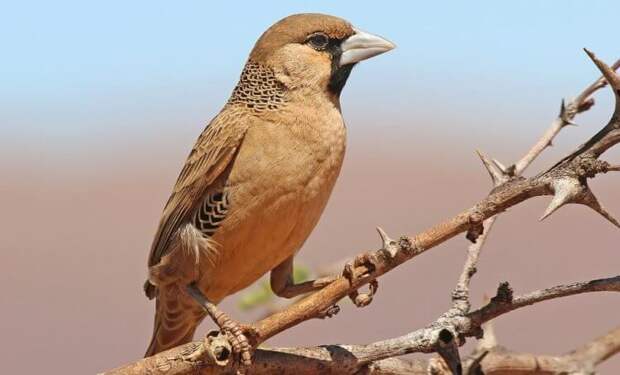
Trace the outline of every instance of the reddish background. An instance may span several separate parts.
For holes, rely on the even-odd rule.
[[[105,370],[141,357],[149,339],[154,305],[144,297],[141,288],[146,272],[145,263],[149,246],[162,206],[193,137],[189,134],[160,143],[152,139],[132,140],[137,146],[80,160],[56,164],[53,159],[19,160],[8,167],[3,187],[2,246],[2,268],[0,286],[3,310],[0,326],[4,344],[12,355],[2,361],[5,373],[38,373],[53,368],[55,372],[82,374]],[[370,132],[350,121],[349,150],[343,171],[325,215],[299,256],[299,261],[316,268],[380,245],[374,227],[380,225],[393,236],[405,233],[413,234],[476,202],[488,192],[491,183],[472,150],[478,146],[506,162],[516,158],[533,139],[510,141],[469,136],[451,137],[410,130],[415,118],[366,125]],[[511,209],[498,220],[486,246],[473,285],[473,301],[480,304],[484,294],[492,294],[500,281],[509,280],[517,294],[562,283],[616,275],[620,267],[617,229],[584,207],[568,206],[544,222],[537,222],[549,198],[536,198]],[[380,291],[372,305],[357,311],[347,302],[335,319],[307,322],[272,339],[270,345],[305,345],[331,343],[362,343],[402,334],[431,322],[449,306],[451,291],[463,263],[467,242],[462,234],[382,277]],[[499,318],[495,323],[499,342],[512,350],[540,353],[563,353],[618,325],[618,295],[599,293],[546,302]],[[620,215],[620,201],[616,198],[620,183],[616,175],[599,176],[592,186],[609,210]],[[569,148],[561,136],[556,147],[532,168],[538,170]],[[255,315],[239,313],[233,296],[222,306],[240,320],[250,320]],[[620,372],[620,357],[615,357],[601,367],[601,373]],[[585,135],[594,132],[594,124],[570,131]],[[448,125],[436,123],[438,134],[450,134]],[[209,322],[201,330],[213,327]]]

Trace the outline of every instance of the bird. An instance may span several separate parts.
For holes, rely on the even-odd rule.
[[[244,364],[251,363],[251,348],[240,324],[232,319],[217,306],[225,297],[247,287],[269,271],[272,290],[276,295],[288,298],[320,289],[334,279],[326,278],[295,284],[292,275],[294,257],[316,225],[327,203],[342,166],[346,145],[346,129],[341,110],[340,95],[354,66],[359,62],[391,50],[396,46],[382,37],[360,30],[345,20],[331,15],[307,13],[290,15],[269,27],[256,42],[229,99],[200,135],[185,162],[163,211],[148,257],[148,278],[144,286],[145,294],[156,301],[153,335],[145,355],[150,356],[192,340],[196,327],[208,315],[231,339],[232,345]]]

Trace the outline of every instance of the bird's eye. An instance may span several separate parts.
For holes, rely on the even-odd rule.
[[[318,50],[322,50],[326,48],[328,44],[329,40],[328,36],[326,34],[322,33],[318,32],[320,33],[315,33],[310,35],[307,39],[307,41],[314,49]]]

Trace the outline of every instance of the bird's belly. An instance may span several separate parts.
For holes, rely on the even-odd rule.
[[[246,287],[292,255],[300,248],[317,223],[330,195],[339,172],[342,161],[343,149],[330,160],[298,170],[279,173],[258,182],[250,181],[233,189],[231,193],[231,210],[213,238],[218,244],[218,263],[204,272],[201,284],[206,295],[213,301],[219,301],[226,296]],[[243,205],[235,207],[235,202],[244,201]]]
[[[315,204],[299,205],[292,202],[288,204],[279,204],[279,208],[268,210],[274,215],[270,217],[263,216],[258,220],[249,220],[237,226],[234,239],[222,241],[222,261],[209,277],[211,280],[207,293],[219,294],[223,297],[246,287],[279,264],[298,250],[312,230],[322,210],[322,206],[318,200]],[[304,211],[305,215],[298,215],[298,211]],[[269,227],[266,231],[260,229]]]

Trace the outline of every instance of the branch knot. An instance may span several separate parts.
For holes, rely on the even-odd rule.
[[[469,228],[466,234],[466,238],[475,244],[479,236],[483,234],[484,230],[483,222],[484,216],[479,212],[475,211],[469,215],[468,220]]]
[[[582,155],[577,162],[576,169],[577,176],[582,179],[595,177],[598,173],[604,173],[608,172],[610,164],[606,162],[597,159],[592,155],[588,153]]]
[[[499,284],[496,294],[491,300],[492,303],[508,304],[512,303],[513,299],[513,290],[508,281],[504,281]]]
[[[407,255],[413,255],[420,251],[424,249],[419,248],[418,245],[415,240],[408,236],[404,235],[399,238],[398,243],[399,249]]]

